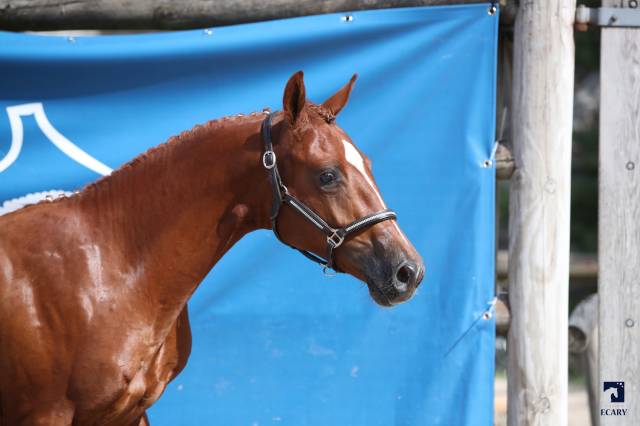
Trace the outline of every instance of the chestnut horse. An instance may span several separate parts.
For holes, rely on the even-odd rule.
[[[356,77],[321,105],[306,100],[302,71],[291,76],[285,88],[282,111],[269,116],[274,155],[266,159],[262,126],[268,112],[215,120],[174,137],[70,197],[40,203],[0,217],[0,425],[148,425],[145,410],[159,398],[168,383],[184,368],[190,352],[191,340],[186,303],[217,261],[246,233],[271,226],[274,188],[265,169],[277,160],[281,182],[289,188],[285,191],[301,200],[329,224],[341,226],[386,208],[372,177],[370,163],[334,120],[347,102]],[[410,298],[425,272],[420,256],[400,230],[394,217],[388,216],[348,235],[333,254],[333,266],[367,283],[371,295],[379,304],[390,306]],[[283,204],[275,218],[281,240],[294,247],[327,258],[327,236],[289,204]]]

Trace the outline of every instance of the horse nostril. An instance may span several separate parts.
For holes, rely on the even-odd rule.
[[[397,270],[396,273],[396,279],[400,282],[406,284],[410,283],[411,281],[415,279],[416,273],[414,266],[407,262],[403,262]]]

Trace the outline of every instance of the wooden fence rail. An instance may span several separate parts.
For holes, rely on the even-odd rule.
[[[145,30],[201,28],[316,14],[386,8],[433,5],[482,3],[482,0],[335,0],[313,1],[286,0],[103,0],[0,0],[0,30],[29,31],[84,29],[111,30]]]

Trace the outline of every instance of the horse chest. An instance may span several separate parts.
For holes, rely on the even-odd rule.
[[[117,411],[121,411],[126,412],[131,411],[144,410],[151,406],[160,396],[169,382],[171,377],[171,371],[159,362],[152,364],[148,369],[138,371],[131,379],[127,379],[123,392],[120,397],[114,404],[113,408]]]
[[[102,402],[97,406],[88,406],[84,411],[87,418],[97,418],[108,419],[107,423],[124,424],[131,418],[136,418],[158,400],[167,385],[185,366],[190,350],[191,339],[186,310],[185,309],[160,345],[154,347],[142,345],[135,347],[136,351],[139,355],[134,358],[128,358],[126,362],[118,361],[110,364],[107,368],[112,374],[101,374],[106,380],[100,383],[93,381],[92,385],[100,385],[92,392],[85,388],[84,395],[91,395],[95,396],[97,392],[104,391]],[[130,354],[120,353],[121,359]],[[95,403],[97,399],[91,399]]]
[[[121,372],[123,380],[120,399],[113,405],[116,409],[121,408],[125,409],[132,406],[138,406],[146,409],[158,399],[171,379],[175,377],[179,362],[179,353],[175,346],[171,344],[174,339],[170,337],[159,346],[158,350],[144,357],[140,361],[140,366],[137,370],[123,369]]]

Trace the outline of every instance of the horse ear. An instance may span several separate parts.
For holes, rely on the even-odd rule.
[[[295,123],[299,116],[305,104],[306,98],[306,94],[302,71],[298,71],[291,76],[286,85],[283,98],[283,110],[293,124]]]
[[[346,104],[348,100],[353,87],[358,75],[354,74],[348,83],[344,86],[337,92],[324,102],[322,105],[330,111],[336,117]]]

